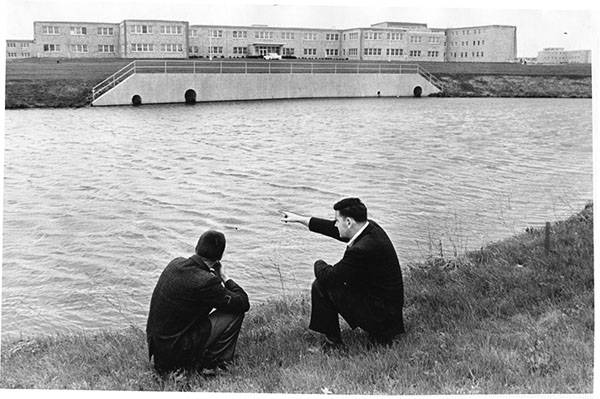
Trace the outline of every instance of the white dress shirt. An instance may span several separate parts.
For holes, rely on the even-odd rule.
[[[352,238],[348,243],[347,246],[348,248],[352,245],[355,240],[365,229],[369,224],[368,220],[363,226]]]

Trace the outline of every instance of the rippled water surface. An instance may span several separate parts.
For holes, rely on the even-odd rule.
[[[282,293],[309,289],[313,263],[318,257],[333,263],[341,257],[345,246],[295,225],[281,225],[278,209],[331,218],[332,204],[344,196],[359,196],[367,204],[371,216],[387,230],[402,262],[418,261],[439,248],[439,240],[447,253],[475,247],[577,212],[592,196],[592,112],[590,99],[383,99],[379,98],[223,103],[219,104],[6,111],[2,291],[2,337],[72,331],[95,328],[120,328],[132,323],[143,328],[152,289],[162,269],[174,257],[191,255],[198,235],[210,227],[224,232],[228,240],[224,263],[229,275],[248,291],[253,304]]]

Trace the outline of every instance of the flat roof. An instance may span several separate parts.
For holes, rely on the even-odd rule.
[[[385,24],[396,25],[415,26],[422,26],[427,27],[427,24],[425,23],[404,22],[391,21],[385,21],[370,25],[372,26]]]
[[[317,28],[295,27],[279,27],[264,25],[213,25],[195,24],[190,26],[190,28],[198,27],[219,28],[227,28],[250,29],[258,29],[262,30],[267,29],[290,30],[302,30],[329,31],[337,33],[345,29],[335,28]]]
[[[514,28],[516,28],[516,26],[506,25],[483,25],[479,26],[472,26],[464,27],[450,28],[446,28],[446,30],[458,30],[469,29],[478,28],[495,27]]]
[[[189,24],[189,22],[188,21],[170,20],[164,20],[144,19],[125,19],[118,23],[127,22],[143,22],[150,23],[154,22],[163,23],[176,23]]]
[[[76,24],[80,24],[101,25],[117,25],[120,23],[104,22],[92,22],[72,21],[34,21],[34,24],[38,23],[38,24],[42,23],[53,24],[72,24],[70,25]]]

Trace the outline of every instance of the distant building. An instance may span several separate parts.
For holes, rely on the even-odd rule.
[[[545,48],[539,52],[538,51],[537,62],[541,64],[556,64],[579,63],[591,63],[591,50],[564,50],[564,48],[558,47],[551,47],[549,48]]]
[[[6,56],[7,60],[14,59],[24,58],[28,58],[32,57],[31,49],[32,51],[34,40],[6,40]]]
[[[509,62],[516,60],[516,27],[499,25],[444,29],[428,28],[427,24],[404,22],[380,22],[370,26],[345,29],[329,29],[292,27],[205,25],[191,25],[184,21],[148,20],[125,20],[119,23],[34,21],[34,40],[30,41],[29,57],[62,57],[69,58],[92,57],[149,58],[228,58],[261,56],[270,53],[277,53],[285,57],[313,59],[334,59],[392,61]],[[10,58],[19,58],[13,50]]]

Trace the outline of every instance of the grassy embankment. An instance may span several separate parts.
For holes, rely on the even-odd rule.
[[[103,80],[129,63],[132,60],[96,59],[60,59],[58,63],[56,59],[25,59],[6,63],[6,71],[5,108],[56,107],[82,107],[90,104],[92,88]]]
[[[591,98],[591,66],[582,64],[556,65],[524,65],[512,63],[459,63],[417,62],[444,82],[444,95],[451,97],[578,97]],[[127,59],[60,59],[58,64],[56,59],[26,59],[13,61],[6,63],[6,89],[5,108],[54,107],[77,107],[90,105],[92,87],[132,61]],[[222,59],[227,62],[239,62],[241,61]],[[308,62],[308,60],[294,60],[294,62]]]
[[[420,65],[440,79],[444,84],[444,96],[453,97],[533,97],[592,98],[591,64],[566,64],[556,65],[505,63],[463,63],[455,62],[449,63],[419,62]]]
[[[310,312],[307,297],[281,299],[250,309],[239,340],[237,363],[231,370],[212,377],[170,375],[165,381],[155,378],[147,359],[144,333],[138,326],[122,331],[28,339],[3,344],[2,349],[0,387],[132,390],[196,390],[200,391],[377,394],[512,393],[592,393],[593,359],[593,213],[591,203],[581,212],[564,221],[553,223],[547,252],[544,229],[527,229],[524,233],[459,257],[433,256],[422,264],[412,264],[405,279],[407,333],[388,347],[369,347],[367,337],[359,330],[352,331],[345,327],[343,335],[350,348],[348,353],[311,353],[306,347],[319,341],[305,329]]]

